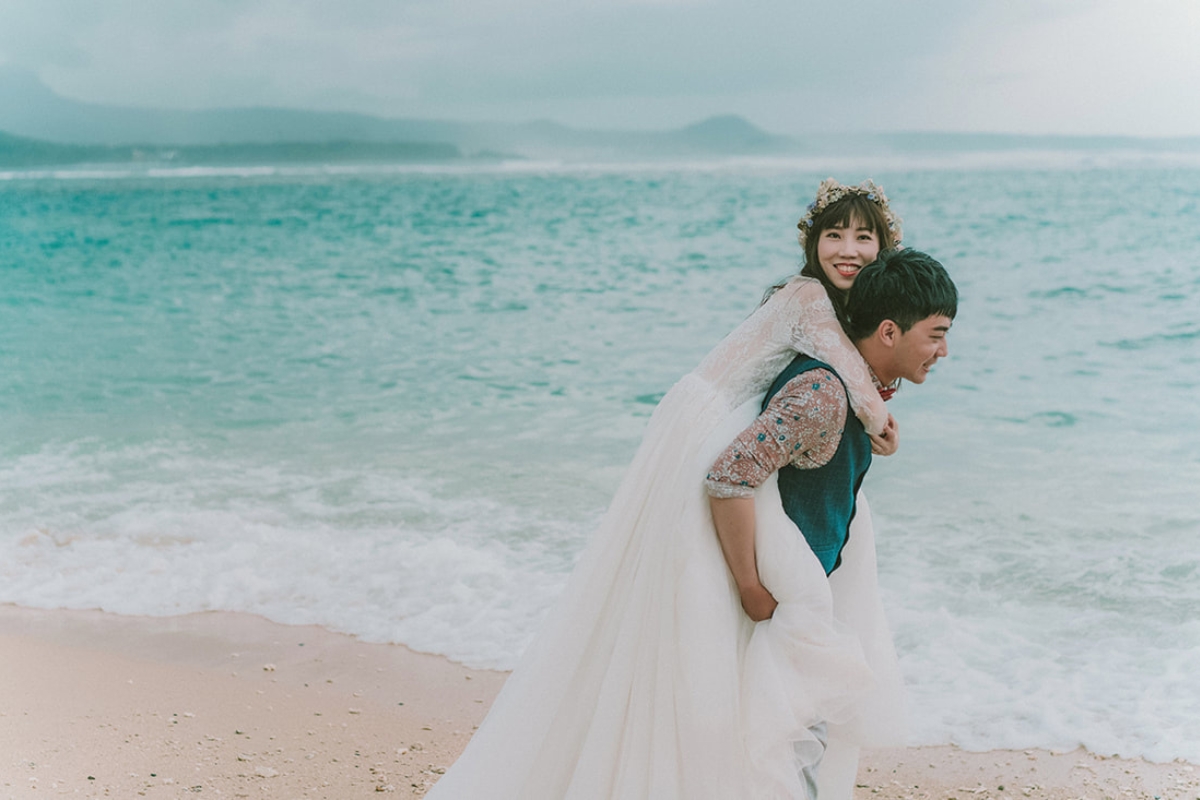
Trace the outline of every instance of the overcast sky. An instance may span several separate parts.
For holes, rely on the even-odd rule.
[[[1200,0],[745,0],[145,0],[0,0],[0,64],[31,70],[56,92],[75,99],[130,106],[193,108],[259,105],[357,111],[386,116],[486,121],[548,119],[580,127],[658,129],[676,127],[716,114],[736,113],[773,132],[910,130],[1157,135],[1200,135]]]

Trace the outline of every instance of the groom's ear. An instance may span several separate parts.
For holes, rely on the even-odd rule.
[[[876,331],[876,335],[882,343],[890,347],[894,345],[902,333],[897,323],[889,319],[885,319],[880,324]]]

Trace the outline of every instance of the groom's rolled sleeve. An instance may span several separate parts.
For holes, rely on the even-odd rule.
[[[748,497],[774,472],[788,464],[803,468],[816,468],[829,462],[839,446],[848,411],[846,393],[839,381],[829,370],[818,368],[800,374],[784,385],[763,411],[721,454],[712,465],[705,479],[705,489],[708,495],[721,498]]]

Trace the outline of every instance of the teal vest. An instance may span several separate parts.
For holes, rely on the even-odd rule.
[[[848,406],[846,423],[839,446],[831,460],[823,467],[804,469],[789,465],[779,469],[778,484],[785,512],[795,523],[829,575],[840,564],[842,551],[849,537],[849,527],[856,511],[856,495],[870,465],[872,456],[870,440],[861,422]],[[829,365],[801,353],[773,382],[763,402],[764,411],[772,398],[793,378],[809,370],[824,368],[834,374],[845,389],[840,377]]]

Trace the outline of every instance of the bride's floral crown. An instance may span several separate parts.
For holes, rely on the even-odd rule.
[[[882,189],[869,178],[856,186],[847,186],[832,178],[827,178],[819,186],[815,200],[808,206],[805,214],[797,224],[799,231],[798,239],[802,248],[805,244],[808,234],[812,228],[814,219],[832,204],[851,194],[862,195],[874,202],[881,208],[885,220],[893,239],[893,245],[898,248],[902,238],[901,219],[889,207],[887,198]]]

